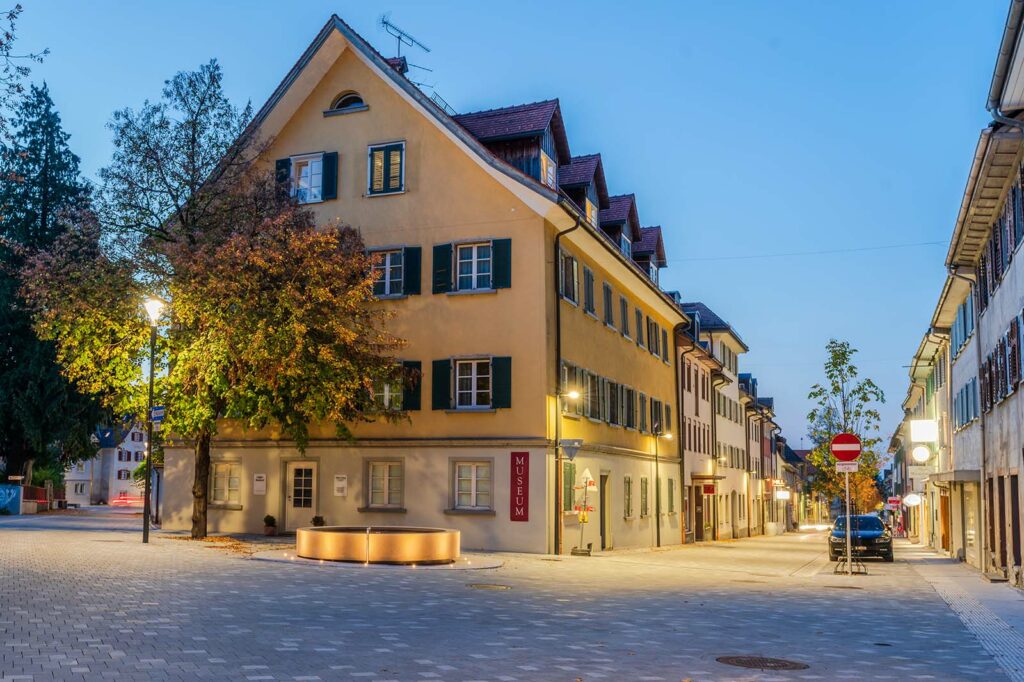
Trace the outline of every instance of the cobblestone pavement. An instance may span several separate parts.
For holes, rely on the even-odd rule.
[[[409,568],[377,569],[328,564],[320,566],[261,561],[208,545],[157,535],[149,546],[139,544],[138,517],[0,517],[0,678],[32,680],[454,680],[649,681],[660,680],[998,680],[1019,674],[1012,659],[993,659],[982,642],[1011,641],[1020,634],[976,599],[964,621],[932,584],[941,577],[921,575],[931,559],[903,545],[894,564],[870,563],[868,576],[832,576],[821,533],[735,541],[665,551],[613,553],[584,559],[501,555],[502,568],[477,571],[426,571]],[[731,655],[765,656],[803,662],[810,667],[794,672],[763,672],[724,665],[715,658]]]

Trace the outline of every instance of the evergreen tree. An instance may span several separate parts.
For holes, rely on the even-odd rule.
[[[31,317],[19,295],[21,287],[19,271],[32,254],[51,247],[63,230],[66,216],[88,206],[89,188],[79,174],[79,159],[68,147],[69,135],[64,131],[46,86],[32,88],[13,116],[11,144],[0,148],[0,201],[0,457],[6,459],[7,474],[30,474],[33,461],[66,463],[93,453],[89,438],[100,415],[96,401],[77,392],[61,374],[52,342],[39,340],[33,330]]]

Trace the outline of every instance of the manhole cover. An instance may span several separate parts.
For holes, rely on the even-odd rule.
[[[498,584],[476,583],[467,584],[468,587],[473,589],[488,590],[509,590],[512,588],[507,585]]]
[[[809,666],[803,663],[782,659],[754,656],[725,656],[716,658],[716,661],[728,665],[751,669],[781,671],[784,670],[803,670],[808,668]]]

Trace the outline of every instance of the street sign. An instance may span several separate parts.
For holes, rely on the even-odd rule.
[[[716,491],[716,487],[714,483],[706,483],[702,485],[702,491],[703,495],[714,495]]]
[[[849,462],[844,461],[836,462],[836,469],[837,473],[856,473],[859,467],[859,463],[855,461]]]
[[[165,406],[153,406],[151,409],[151,419],[154,423],[158,423],[163,421],[165,413]]]
[[[836,435],[831,442],[830,448],[833,455],[838,461],[853,462],[861,455],[861,441],[856,435],[847,433],[842,433]]]
[[[583,439],[562,439],[560,443],[561,448],[564,455],[569,461],[573,461],[578,451],[583,444]]]
[[[891,496],[887,498],[887,504],[896,506],[898,507],[902,502],[901,496]]]

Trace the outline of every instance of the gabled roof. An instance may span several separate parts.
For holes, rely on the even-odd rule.
[[[609,208],[609,197],[600,154],[592,154],[572,158],[569,163],[560,166],[558,170],[558,178],[560,187],[569,188],[587,185],[593,182],[596,186],[599,202],[599,208]]]
[[[640,237],[640,225],[634,193],[621,195],[609,196],[609,208],[600,210],[600,220],[602,228],[606,225],[615,227],[625,223],[631,226],[631,240],[636,242]]]
[[[331,40],[337,32],[356,53],[398,91],[408,101],[420,109],[469,153],[490,169],[506,176],[531,192],[515,191],[519,197],[540,212],[545,213],[551,205],[538,202],[537,197],[556,204],[560,199],[557,193],[500,158],[444,111],[405,76],[397,71],[389,62],[360,35],[336,15],[332,15],[313,41],[253,118],[242,139],[255,130],[267,127],[266,134],[272,137],[302,103],[318,82],[323,72],[340,54],[344,47]],[[311,83],[304,76],[305,69],[313,63],[316,68],[309,70],[317,80]],[[278,115],[275,110],[283,104],[283,115]]]
[[[485,142],[513,139],[543,135],[546,130],[551,126],[559,163],[569,163],[571,159],[567,138],[557,98],[531,103],[456,115],[453,118],[480,141]]]
[[[726,321],[715,313],[706,305],[700,302],[682,303],[682,308],[686,314],[691,316],[695,314],[699,315],[701,327],[702,331],[725,331],[729,332],[745,351],[749,351],[749,349],[736,330]]]
[[[758,397],[757,400],[758,404],[770,410],[774,410],[774,397]]]
[[[635,258],[639,256],[655,257],[655,264],[659,267],[667,267],[667,261],[661,226],[653,226],[651,227],[641,227],[640,232],[641,236],[640,240],[632,244],[632,254]]]

